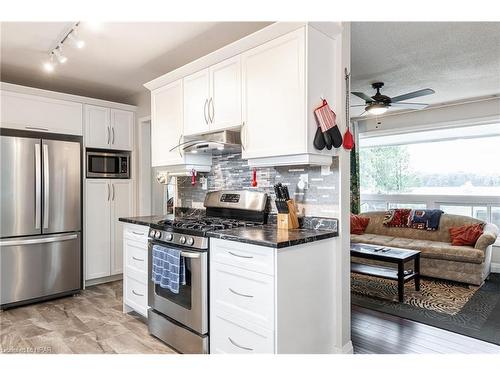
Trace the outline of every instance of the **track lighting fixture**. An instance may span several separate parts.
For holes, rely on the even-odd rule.
[[[69,40],[71,45],[76,48],[80,49],[84,47],[85,43],[77,34],[77,30],[80,22],[76,22],[69,30],[59,42],[49,53],[49,60],[43,63],[43,69],[49,73],[54,71],[56,66],[55,58],[57,61],[57,63],[62,64],[66,63],[68,59],[63,53],[63,44]]]

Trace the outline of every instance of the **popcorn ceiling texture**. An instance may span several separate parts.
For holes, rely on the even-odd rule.
[[[305,216],[332,217],[338,217],[339,200],[338,195],[339,178],[338,171],[338,161],[335,157],[327,174],[322,175],[321,167],[315,166],[302,166],[263,168],[257,168],[257,181],[259,185],[255,188],[251,187],[252,171],[247,161],[241,159],[241,154],[213,155],[213,165],[210,173],[198,175],[196,186],[191,186],[191,177],[179,177],[177,183],[178,207],[203,208],[203,203],[206,192],[216,190],[254,190],[268,193],[271,197],[270,212],[277,212],[274,203],[274,192],[273,185],[279,182],[288,187],[291,197],[295,199],[300,213]],[[200,177],[207,177],[207,190],[203,190]],[[298,183],[301,179],[305,181],[303,185]]]

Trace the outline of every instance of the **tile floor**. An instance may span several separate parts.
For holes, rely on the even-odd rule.
[[[122,314],[122,282],[119,281],[90,287],[78,295],[23,307],[16,308],[0,312],[0,353],[77,353],[84,354],[107,353],[122,353],[151,354],[174,353],[174,351],[148,333],[145,320],[133,313],[129,314]]]

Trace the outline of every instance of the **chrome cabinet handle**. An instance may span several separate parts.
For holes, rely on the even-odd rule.
[[[114,127],[111,128],[112,132],[112,144],[116,143],[115,142],[115,134]]]
[[[35,145],[35,229],[40,229],[40,225],[41,225],[40,221],[41,217],[40,218],[41,206],[41,161],[40,142]]]
[[[29,126],[25,126],[26,129],[31,130],[47,131],[49,131],[49,129],[47,128],[37,127]]]
[[[50,182],[48,152],[49,154],[48,145],[43,143],[43,164],[44,172],[43,170],[44,186],[44,197],[43,208],[44,212],[43,223],[43,227],[44,229],[48,228],[49,224],[49,192],[50,194],[49,188]]]
[[[116,200],[115,199],[115,188],[113,183],[112,185],[112,201]]]
[[[110,144],[110,128],[108,125],[107,130],[107,144]]]
[[[200,254],[198,253],[185,252],[181,252],[180,255],[183,257],[187,258],[196,259],[200,258]]]
[[[137,261],[144,261],[144,259],[134,257],[133,255],[132,258]]]
[[[229,337],[228,338],[228,339],[232,345],[233,345],[241,349],[249,351],[253,351],[254,350],[253,348],[245,347],[236,343],[236,342]]]
[[[240,134],[241,144],[243,150],[246,150],[246,145],[245,147],[246,141],[246,133],[245,122],[242,122],[241,130]],[[245,132],[245,139],[243,139],[243,136]]]
[[[207,119],[207,113],[208,103],[208,99],[206,99],[204,105],[204,114],[205,122],[208,126],[209,121]]]
[[[134,290],[132,288],[132,293],[137,296],[141,296],[141,297],[145,295],[138,293]]]
[[[0,241],[0,247],[6,246],[29,245],[48,243],[59,242],[76,239],[78,234],[71,234],[71,235],[42,238],[22,240],[17,239],[11,240],[4,240]]]
[[[144,233],[132,231],[132,233],[136,235],[143,236],[146,234]]]
[[[108,183],[107,185],[107,199],[109,202],[110,198],[110,187]]]
[[[181,149],[180,144],[181,146],[181,142],[183,135],[182,133],[179,138],[178,145],[177,149],[178,148],[179,155],[182,157]]]
[[[208,108],[208,112],[210,123],[213,123],[215,115],[214,108],[213,98],[211,97],[209,101]],[[210,116],[210,106],[212,109],[212,116]]]
[[[249,295],[241,293],[240,293],[236,291],[231,288],[228,288],[229,291],[236,295],[249,298],[253,298],[254,297],[253,295]]]
[[[228,251],[228,253],[236,257],[245,258],[250,259],[255,257],[252,256],[248,256],[236,254],[230,251]]]

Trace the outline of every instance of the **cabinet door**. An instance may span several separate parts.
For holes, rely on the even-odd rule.
[[[109,108],[87,105],[85,107],[85,142],[87,147],[106,148],[110,148],[111,142],[110,112]]]
[[[178,145],[182,141],[183,123],[183,100],[182,81],[181,79],[152,92],[151,100],[152,104],[151,155],[153,167],[181,164],[183,160],[183,155],[180,149],[168,151],[173,147]]]
[[[110,243],[111,239],[110,220],[110,213],[111,191],[110,180],[106,179],[87,179],[86,184],[85,244],[86,268],[86,280],[108,276],[110,275]]]
[[[119,110],[115,109],[111,109],[111,145],[113,149],[124,150],[132,150],[133,146],[134,113],[129,111]]]
[[[242,132],[243,158],[256,158],[296,154],[306,152],[305,82],[305,30],[301,28],[246,52],[242,55],[243,100],[243,116],[244,124]]]
[[[133,185],[131,180],[111,180],[111,254],[110,267],[112,275],[123,273],[123,223],[117,220],[121,217],[128,217],[133,216]]]
[[[241,111],[241,61],[239,55],[212,66],[209,70],[210,74],[210,90],[211,94],[209,102],[208,112],[211,119],[210,130],[218,130],[237,126],[241,125],[242,120]]]
[[[208,105],[209,97],[209,70],[205,69],[184,78],[184,135],[198,134],[209,131]]]

